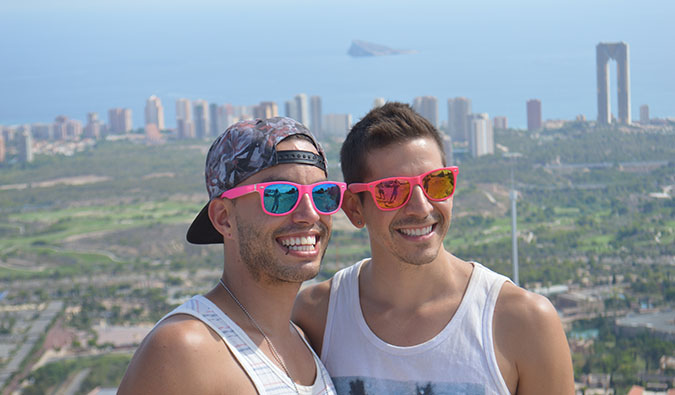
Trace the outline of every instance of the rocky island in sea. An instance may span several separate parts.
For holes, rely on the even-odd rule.
[[[359,57],[382,56],[389,55],[408,54],[415,53],[418,51],[412,50],[403,50],[393,49],[382,45],[371,43],[365,41],[359,40],[353,40],[351,45],[348,51],[348,54],[353,57]]]

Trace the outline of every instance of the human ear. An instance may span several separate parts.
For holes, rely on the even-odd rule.
[[[358,195],[347,190],[344,195],[342,209],[353,225],[358,228],[363,228],[365,224],[362,213],[363,208],[360,197]]]
[[[229,199],[222,199],[216,198],[209,203],[208,214],[212,224],[217,231],[222,234],[225,239],[231,239],[233,231],[235,227],[234,225],[233,204]]]

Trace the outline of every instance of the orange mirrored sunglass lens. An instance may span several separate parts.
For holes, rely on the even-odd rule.
[[[423,186],[429,197],[433,199],[442,199],[452,195],[454,188],[454,175],[451,171],[445,170],[442,170],[429,174],[423,178]]]
[[[410,192],[410,183],[406,181],[392,180],[379,183],[375,186],[375,195],[374,195],[378,205],[383,208],[395,208],[401,206],[407,199]]]

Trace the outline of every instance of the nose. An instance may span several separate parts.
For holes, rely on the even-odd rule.
[[[304,193],[301,197],[297,207],[292,213],[292,217],[294,222],[305,223],[314,223],[320,220],[320,215],[315,208],[308,193]]]
[[[411,195],[408,202],[404,207],[405,213],[411,215],[417,216],[421,218],[425,218],[427,216],[432,212],[434,208],[430,201],[427,198],[422,189],[420,185],[416,185],[411,191]]]

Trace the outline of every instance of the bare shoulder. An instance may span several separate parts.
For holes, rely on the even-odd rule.
[[[499,295],[495,309],[495,316],[508,325],[514,325],[532,328],[532,326],[538,327],[559,320],[557,312],[549,299],[541,295],[528,291],[509,282],[504,284]]]
[[[552,303],[546,297],[524,290],[507,281],[502,288],[495,307],[493,329],[496,351],[502,372],[512,368],[512,372],[517,372],[517,394],[537,393],[565,394],[574,392],[574,382],[570,351],[560,319]]]
[[[292,313],[292,319],[304,332],[307,338],[317,354],[320,354],[330,297],[331,284],[331,280],[327,280],[316,284],[308,286],[301,291],[296,298]]]
[[[236,387],[243,377],[243,385],[249,381],[218,335],[200,321],[187,315],[176,315],[165,320],[149,333],[138,348],[129,365],[119,388],[119,394],[148,393],[178,394],[183,393],[210,393],[216,388]]]

